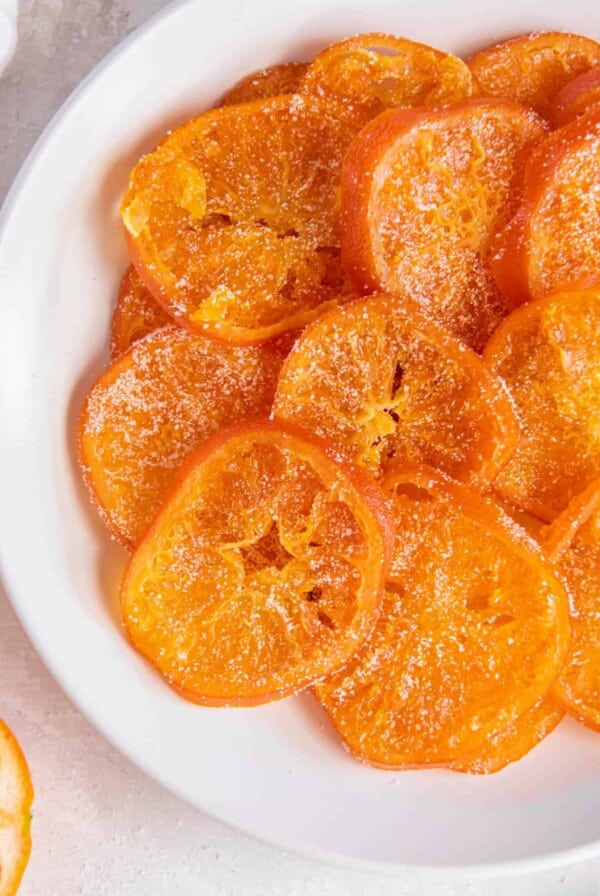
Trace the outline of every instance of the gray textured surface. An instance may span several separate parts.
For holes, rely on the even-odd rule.
[[[481,883],[429,881],[408,873],[395,878],[375,878],[322,866],[254,843],[184,805],[154,784],[118,755],[69,704],[43,667],[19,627],[4,595],[0,592],[0,711],[21,739],[31,765],[37,794],[34,814],[32,859],[21,892],[25,896],[218,896],[426,896],[558,896],[565,893],[586,896],[600,895],[600,863],[510,881]],[[16,56],[0,84],[0,198],[4,195],[24,156],[54,111],[86,73],[120,38],[164,4],[164,0],[20,0],[20,42]],[[11,301],[4,289],[2,301]]]

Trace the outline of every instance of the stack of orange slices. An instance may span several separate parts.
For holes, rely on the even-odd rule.
[[[79,419],[78,441],[85,481],[110,531],[132,554],[120,589],[123,624],[131,643],[186,699],[210,706],[255,705],[311,688],[353,756],[383,769],[443,766],[458,772],[491,773],[522,757],[557,725],[565,711],[593,728],[600,722],[600,43],[574,34],[549,33],[524,36],[484,50],[467,62],[409,39],[367,33],[332,45],[308,63],[288,63],[248,76],[211,109],[168,134],[132,171],[121,210],[131,265],[121,285],[111,331],[112,364],[89,390]]]

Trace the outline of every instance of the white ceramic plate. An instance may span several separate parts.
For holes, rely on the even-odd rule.
[[[0,246],[0,352],[2,441],[0,535],[4,574],[16,611],[41,655],[75,703],[119,749],[169,789],[215,816],[267,841],[314,856],[372,869],[413,865],[439,869],[522,870],[590,856],[600,851],[600,737],[567,721],[526,759],[490,779],[463,776],[440,770],[396,774],[362,767],[344,753],[315,702],[307,696],[256,709],[215,710],[193,706],[175,696],[125,642],[120,632],[114,597],[125,554],[110,544],[84,493],[74,461],[74,427],[83,394],[107,360],[107,333],[112,301],[126,258],[116,210],[130,167],[166,129],[208,106],[233,82],[251,69],[287,59],[306,58],[330,40],[366,30],[388,30],[463,53],[498,38],[531,29],[564,28],[600,37],[600,5],[589,0],[504,0],[493,7],[481,0],[306,0],[290,3],[279,0],[190,0],[172,5],[122,45],[88,78],[52,122],[18,178],[3,210]]]

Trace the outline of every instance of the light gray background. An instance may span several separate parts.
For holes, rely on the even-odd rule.
[[[0,714],[16,731],[30,762],[36,791],[31,862],[20,892],[23,896],[291,896],[484,896],[600,896],[600,861],[549,873],[510,880],[478,883],[423,879],[411,873],[389,878],[373,877],[319,865],[253,842],[186,806],[153,783],[112,749],[71,706],[50,677],[25,638],[5,598],[0,591]],[[20,0],[19,42],[16,56],[0,82],[0,200],[4,196],[26,153],[53,113],[84,75],[127,33],[166,4],[163,0]],[[10,289],[2,284],[2,301],[11,301]]]

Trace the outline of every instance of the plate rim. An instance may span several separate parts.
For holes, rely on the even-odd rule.
[[[239,822],[226,811],[192,801],[183,788],[169,780],[165,774],[127,744],[117,731],[108,727],[85,702],[76,683],[65,674],[47,646],[36,638],[29,623],[26,605],[19,583],[19,573],[13,566],[10,551],[5,547],[4,528],[8,521],[9,512],[5,505],[0,505],[0,585],[32,648],[68,700],[105,740],[135,767],[188,805],[224,825],[259,843],[335,867],[391,877],[413,872],[429,880],[450,880],[505,878],[545,871],[597,858],[600,854],[600,838],[578,846],[503,862],[435,865],[411,864],[365,859],[323,849],[300,845],[283,837],[264,834]],[[27,187],[28,179],[42,158],[45,147],[56,135],[63,122],[91,86],[118,57],[187,6],[193,6],[198,0],[172,0],[125,36],[94,65],[53,114],[27,153],[6,194],[0,210],[0,251],[14,211]]]

